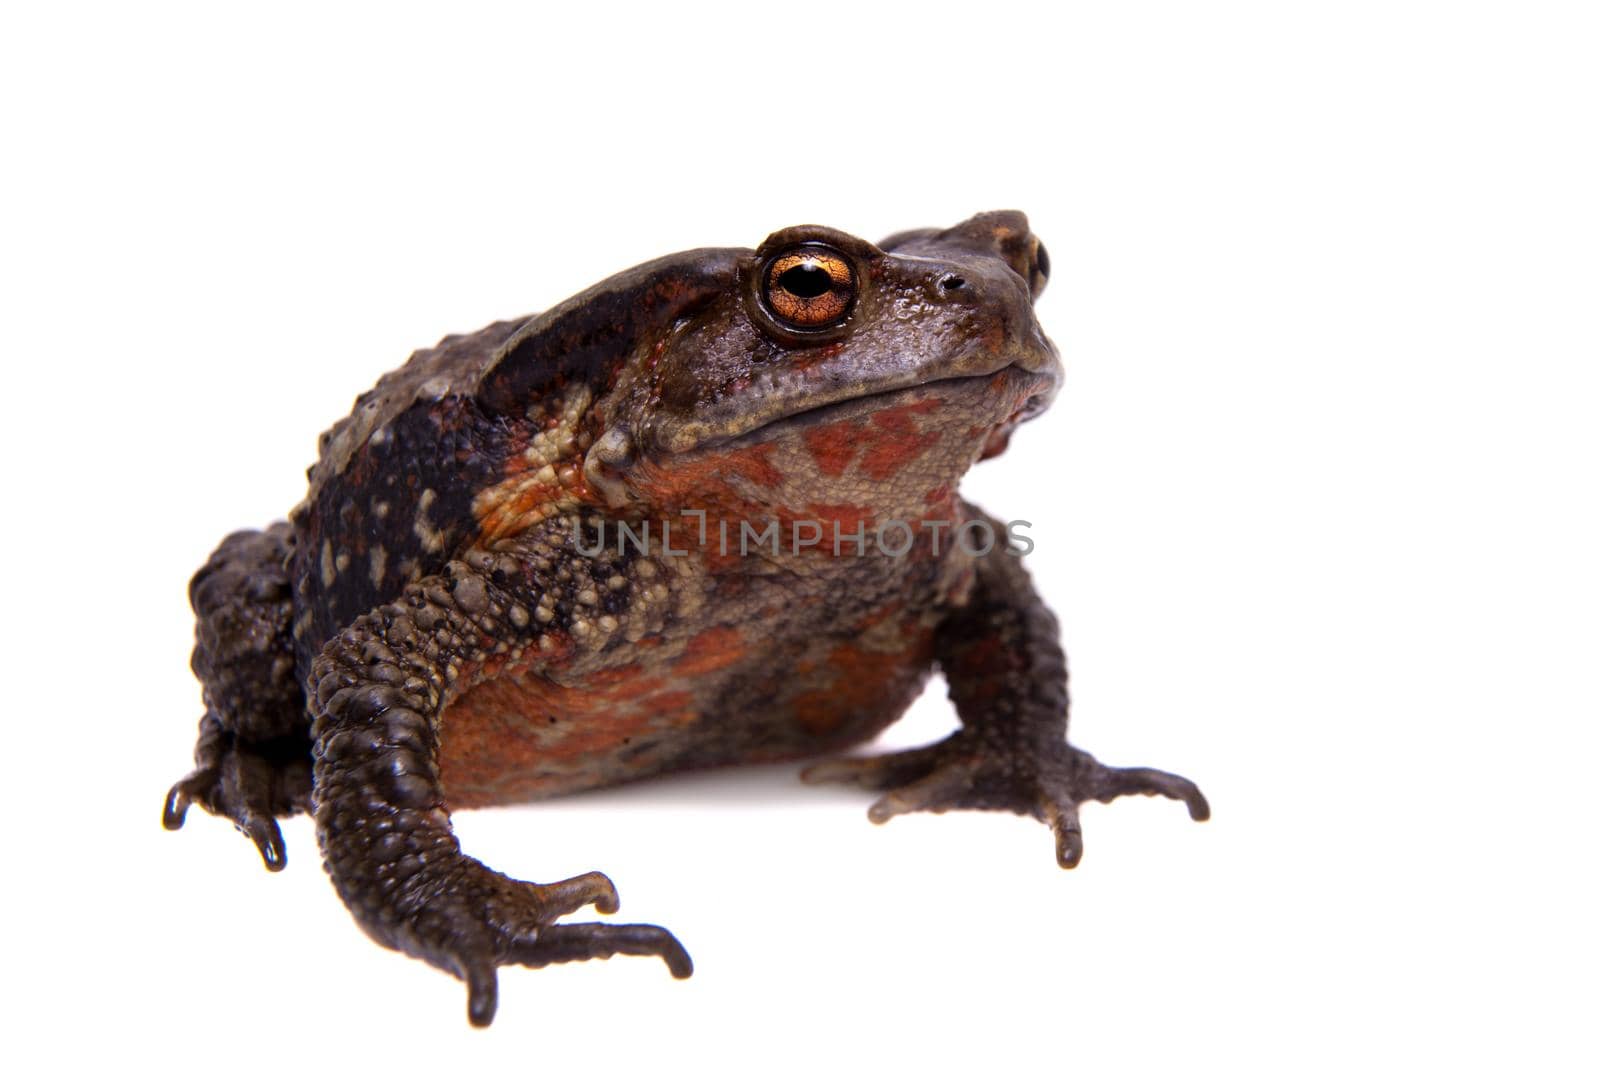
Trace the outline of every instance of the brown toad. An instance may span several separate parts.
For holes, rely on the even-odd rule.
[[[1049,267],[1022,214],[994,212],[947,229],[905,232],[876,245],[821,226],[773,233],[758,249],[702,249],[641,264],[541,314],[445,339],[379,381],[323,439],[306,498],[285,523],[229,536],[190,584],[198,631],[193,664],[206,696],[195,771],[171,789],[163,818],[176,829],[191,802],[236,821],[275,870],[286,860],[275,816],[311,810],[331,880],[358,921],[375,940],[457,974],[469,985],[469,1019],[487,1025],[496,1010],[496,968],[630,954],[658,954],[679,978],[692,970],[684,948],[662,927],[555,921],[586,904],[615,911],[615,887],[597,872],[547,886],[515,881],[461,854],[448,808],[520,801],[685,769],[833,754],[875,735],[907,708],[936,666],[945,673],[962,726],[944,742],[891,756],[824,761],[804,777],[886,790],[869,816],[978,807],[1031,814],[1052,826],[1062,867],[1081,858],[1078,804],[1133,793],[1169,795],[1203,820],[1207,803],[1189,780],[1149,769],[1109,769],[1066,743],[1067,673],[1054,622],[1023,571],[1015,532],[962,501],[955,488],[969,466],[1004,449],[1015,424],[1045,408],[1059,384],[1059,360],[1032,312]]]

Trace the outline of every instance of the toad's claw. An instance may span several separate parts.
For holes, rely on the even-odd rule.
[[[942,812],[961,805],[962,798],[970,792],[974,780],[971,769],[958,763],[950,763],[938,767],[922,778],[884,795],[869,808],[868,817],[873,823],[882,824],[896,815],[919,811]]]
[[[306,810],[311,782],[309,757],[292,742],[247,743],[222,729],[209,717],[202,722],[200,741],[196,750],[197,768],[170,788],[164,803],[161,822],[168,831],[182,828],[190,806],[197,801],[206,811],[228,818],[255,844],[268,871],[282,871],[286,864],[286,848],[275,816]]]
[[[574,923],[546,927],[533,942],[516,950],[513,962],[532,967],[591,959],[605,959],[615,954],[660,957],[674,978],[684,979],[693,975],[693,963],[683,945],[664,927],[645,924]]]
[[[1055,838],[1058,865],[1064,869],[1072,869],[1080,862],[1083,852],[1082,832],[1076,803],[1070,801],[1064,804],[1046,801],[1043,806],[1045,820],[1050,826]]]
[[[1066,784],[1057,781],[1043,782],[1040,818],[1051,827],[1056,839],[1058,864],[1067,870],[1076,867],[1083,855],[1082,831],[1078,815],[1078,805],[1082,800],[1110,801],[1119,796],[1136,794],[1164,796],[1185,802],[1192,820],[1205,821],[1210,815],[1208,802],[1195,784],[1183,777],[1147,768],[1107,768],[1084,753],[1077,752],[1082,768],[1077,782]]]
[[[868,817],[876,824],[909,812],[942,812],[961,809],[1006,810],[1032,815],[1050,826],[1055,836],[1057,862],[1064,868],[1076,867],[1084,852],[1078,805],[1086,801],[1108,802],[1119,796],[1136,794],[1164,796],[1184,802],[1192,819],[1204,822],[1210,815],[1208,802],[1195,784],[1184,777],[1148,768],[1110,768],[1062,741],[1040,746],[1041,751],[1018,755],[962,731],[937,744],[898,753],[823,761],[801,772],[807,783],[841,783],[889,791],[869,808]]]
[[[664,927],[642,924],[570,923],[529,928],[502,941],[499,949],[457,953],[449,968],[464,980],[468,989],[468,1017],[472,1025],[483,1028],[493,1022],[498,1000],[497,970],[500,965],[520,965],[536,969],[555,964],[609,958],[614,955],[660,956],[673,977],[683,979],[693,975],[693,963],[681,943]]]
[[[552,918],[567,915],[591,904],[600,914],[613,914],[620,908],[620,899],[612,879],[600,872],[594,871],[557,882],[536,886],[544,914]]]
[[[196,796],[211,788],[217,776],[214,769],[193,772],[172,786],[165,799],[162,817],[163,827],[170,831],[182,829],[188,810]]]
[[[286,865],[286,848],[276,819],[271,816],[250,813],[240,828],[250,838],[257,848],[267,869],[273,872],[282,871]]]
[[[515,880],[462,856],[442,871],[419,882],[409,900],[394,902],[410,913],[402,924],[385,917],[364,924],[380,941],[415,955],[459,977],[467,986],[467,1014],[474,1027],[490,1025],[498,1005],[498,968],[517,965],[533,968],[620,955],[660,957],[675,978],[688,978],[694,970],[688,953],[672,934],[660,926],[640,924],[562,923],[556,921],[590,904],[603,915],[617,911],[619,900],[614,884],[604,874],[593,872],[553,883],[541,884]]]
[[[258,850],[267,869],[273,872],[282,871],[286,865],[286,848],[276,819],[272,815],[243,806],[229,806],[227,801],[219,801],[218,814],[230,814],[240,831],[250,838]],[[192,772],[169,790],[164,804],[162,818],[164,828],[168,830],[182,829],[190,804],[217,789],[217,774],[211,770]],[[202,799],[202,806],[210,806]]]
[[[1087,776],[1093,791],[1084,798],[1107,802],[1119,796],[1130,795],[1162,796],[1184,802],[1193,821],[1206,821],[1210,815],[1209,803],[1194,782],[1181,776],[1149,768],[1110,768],[1099,764],[1085,754],[1079,754],[1091,764]]]
[[[473,1026],[486,1027],[493,1021],[498,1005],[498,965],[517,964],[533,968],[567,962],[607,958],[616,954],[661,957],[674,978],[690,978],[694,965],[685,949],[670,932],[659,926],[641,924],[619,925],[593,923],[551,925],[513,939],[498,957],[468,956],[456,959],[454,968],[468,987],[468,1019]]]

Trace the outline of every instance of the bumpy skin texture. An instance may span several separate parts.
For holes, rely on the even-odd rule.
[[[229,817],[256,843],[269,870],[281,870],[287,859],[275,817],[309,810],[312,772],[308,717],[289,632],[293,606],[287,578],[287,562],[294,548],[289,524],[278,523],[263,531],[241,531],[226,538],[190,583],[190,598],[197,620],[192,668],[202,682],[206,707],[196,748],[197,769],[171,789],[162,817],[168,829],[180,828],[191,801],[198,800],[206,811]]]
[[[1207,803],[1190,781],[1155,770],[1107,768],[1066,742],[1067,675],[1054,620],[1035,593],[1002,525],[960,500],[955,487],[971,464],[1003,451],[1016,424],[1044,409],[1059,383],[1059,361],[1032,313],[1049,264],[1019,212],[991,212],[949,229],[905,232],[877,245],[820,226],[780,230],[755,250],[709,249],[663,258],[622,273],[543,314],[448,338],[383,378],[323,440],[306,499],[284,524],[228,537],[191,584],[198,633],[193,663],[207,700],[194,771],[171,789],[163,818],[175,829],[192,801],[237,823],[275,870],[285,861],[275,817],[310,809],[333,885],[372,938],[458,975],[468,984],[470,1021],[487,1025],[496,1010],[496,969],[630,954],[658,956],[680,978],[692,970],[684,948],[660,926],[556,922],[586,904],[614,912],[616,889],[598,872],[544,886],[515,880],[464,856],[450,827],[450,808],[521,801],[689,768],[835,754],[877,733],[910,705],[935,667],[946,674],[962,727],[942,743],[892,756],[822,761],[804,777],[888,791],[868,812],[876,822],[913,810],[998,809],[1033,815],[1053,827],[1060,865],[1075,866],[1083,852],[1077,805],[1136,792],[1178,798],[1201,820]]]

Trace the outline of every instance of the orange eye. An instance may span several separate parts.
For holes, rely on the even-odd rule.
[[[857,289],[854,268],[846,257],[830,248],[819,246],[803,246],[774,258],[766,269],[763,282],[763,296],[773,315],[785,324],[798,329],[817,329],[834,325],[842,320],[851,308]]]

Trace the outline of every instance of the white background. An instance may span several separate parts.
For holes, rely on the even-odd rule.
[[[1600,233],[1595,19],[1584,4],[838,4],[795,0],[768,6],[521,11],[138,5],[8,7],[1,29],[5,515],[6,785],[4,1039],[22,1063],[103,1055],[193,1063],[317,1062],[1020,1063],[1595,1062],[1595,831]],[[1039,310],[1069,369],[1059,403],[966,486],[990,510],[1036,523],[1033,573],[1062,619],[1076,678],[1073,739],[1111,762],[1148,763],[1195,776],[1212,798],[1214,821],[1194,826],[1174,803],[1136,798],[1087,810],[1084,865],[1060,872],[1045,827],[1005,815],[913,816],[871,827],[865,793],[801,788],[790,766],[704,776],[458,819],[467,849],[512,874],[545,881],[600,867],[619,882],[624,919],[667,923],[694,953],[699,973],[683,984],[641,959],[502,973],[499,1020],[473,1033],[457,981],[374,946],[354,927],[325,880],[306,819],[287,824],[289,870],[269,876],[242,837],[197,810],[181,835],[159,830],[161,795],[188,767],[200,692],[190,673],[186,578],[225,532],[279,517],[299,498],[317,437],[376,376],[440,335],[541,308],[633,262],[685,247],[756,243],[773,228],[816,220],[873,238],[1005,206],[1028,211],[1056,269]],[[936,684],[885,745],[942,736],[953,719]]]

